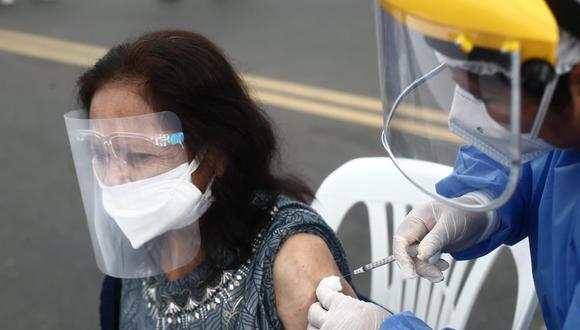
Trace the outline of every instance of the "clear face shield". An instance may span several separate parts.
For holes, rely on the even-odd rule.
[[[453,29],[417,19],[400,11],[377,4],[377,28],[379,51],[379,64],[384,116],[383,144],[389,155],[401,172],[415,185],[429,195],[449,205],[465,210],[484,211],[495,209],[505,203],[513,193],[518,181],[520,164],[550,150],[550,147],[532,139],[520,145],[521,111],[520,53],[517,47],[507,43],[500,49],[476,47],[459,33],[453,42],[436,37],[440,31],[449,31]],[[500,187],[501,194],[495,194],[487,204],[475,205],[462,204],[443,196],[438,189],[438,183],[451,174],[458,154],[463,145],[473,145],[492,159],[508,178]],[[424,162],[424,170],[440,178],[427,185],[424,178],[411,174],[421,172],[416,170],[417,163],[400,162],[403,157]],[[533,126],[526,134],[536,136],[543,119],[542,108],[536,105]],[[544,94],[551,96],[549,83]],[[435,31],[429,35],[418,31]]]
[[[198,219],[212,203],[210,188],[203,193],[191,183],[191,175],[202,160],[198,158],[189,163],[180,121],[174,113],[160,112],[138,116],[106,119],[89,119],[86,111],[71,111],[64,116],[93,247],[98,267],[106,274],[121,278],[140,278],[155,275],[177,269],[192,261],[198,252],[201,242]]]

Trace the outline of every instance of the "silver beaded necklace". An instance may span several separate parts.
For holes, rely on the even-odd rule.
[[[164,330],[171,326],[175,326],[187,328],[192,325],[195,321],[206,319],[209,312],[216,309],[221,304],[231,302],[233,298],[230,293],[240,286],[244,278],[246,278],[249,272],[249,268],[255,256],[255,253],[262,242],[266,229],[265,227],[251,242],[251,246],[253,255],[247,260],[236,270],[224,271],[221,275],[219,283],[214,286],[207,286],[201,299],[195,299],[192,291],[188,289],[182,290],[181,293],[186,295],[185,304],[179,305],[171,295],[164,295],[158,298],[158,291],[160,284],[159,280],[155,278],[149,278],[142,281],[142,294],[145,300],[150,315],[156,323],[156,330]],[[275,205],[269,213],[273,217],[279,210]]]

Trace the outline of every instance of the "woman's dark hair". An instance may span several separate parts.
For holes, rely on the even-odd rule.
[[[266,226],[270,217],[269,210],[275,201],[273,197],[261,204],[253,201],[257,191],[265,191],[269,197],[281,193],[307,203],[312,197],[312,193],[303,182],[292,176],[279,176],[274,174],[279,160],[275,135],[268,117],[251,98],[244,83],[223,54],[213,43],[201,35],[189,31],[169,30],[145,34],[135,40],[114,47],[78,80],[78,99],[84,108],[89,109],[92,98],[96,91],[107,83],[124,82],[137,84],[146,99],[157,111],[170,110],[180,118],[186,138],[186,144],[191,154],[196,154],[203,144],[216,151],[224,162],[224,174],[214,179],[211,191],[216,200],[201,221],[201,229],[206,256],[219,270],[236,267],[251,255],[251,241],[260,230]]]

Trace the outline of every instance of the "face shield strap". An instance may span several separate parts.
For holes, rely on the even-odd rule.
[[[521,160],[520,147],[520,137],[519,139],[521,122],[521,92],[520,88],[521,84],[520,75],[520,65],[512,65],[510,74],[512,81],[511,89],[512,89],[510,104],[511,108],[510,109],[511,120],[512,124],[510,128],[511,152],[512,163],[510,177],[511,182],[515,186],[519,177],[514,177],[514,173],[518,173]],[[519,51],[514,51],[511,55],[512,63],[520,63],[520,55]]]
[[[549,108],[550,103],[559,79],[559,75],[556,75],[547,85],[543,94],[541,100],[537,114],[533,124],[532,129],[529,134],[531,139],[536,139],[538,135],[544,120]]]

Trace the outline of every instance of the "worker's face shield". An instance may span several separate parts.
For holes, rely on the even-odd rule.
[[[64,116],[91,238],[98,266],[105,274],[121,278],[141,278],[174,270],[193,260],[199,249],[201,240],[197,221],[181,228],[165,230],[156,223],[147,223],[147,221],[164,221],[150,216],[163,208],[172,192],[164,191],[187,179],[188,160],[181,124],[177,116],[170,112],[160,112],[138,116],[102,119],[89,119],[87,110],[71,111]],[[134,218],[136,223],[120,223],[116,218],[120,214],[119,218],[128,219]],[[137,244],[129,239],[131,235],[138,238],[148,237]],[[176,181],[175,185],[167,184],[168,180]],[[114,217],[111,210],[116,210]],[[152,233],[153,227],[158,232]]]
[[[460,41],[448,42],[419,32],[410,26],[422,23],[399,12],[394,15],[379,5],[377,12],[380,78],[384,115],[383,143],[389,155],[403,174],[419,188],[433,197],[461,209],[485,211],[499,207],[511,196],[517,183],[520,161],[519,139],[520,131],[520,108],[519,55],[518,51],[477,48],[470,49]],[[506,180],[490,180],[484,177],[464,181],[464,185],[472,185],[472,190],[489,191],[490,201],[483,205],[464,205],[443,196],[441,181],[451,175],[461,145],[473,145],[490,157],[490,162],[504,173]],[[406,167],[416,167],[418,163],[398,162],[401,157],[425,161],[424,171]]]

